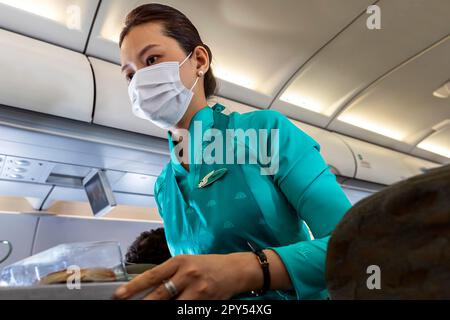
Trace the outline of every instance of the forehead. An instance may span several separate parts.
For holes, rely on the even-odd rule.
[[[127,35],[124,39],[120,50],[122,62],[134,59],[141,50],[146,46],[150,44],[161,45],[166,45],[171,42],[169,37],[165,36],[163,32],[163,27],[162,23],[158,22],[150,22],[148,23],[142,24],[131,28],[131,29]]]

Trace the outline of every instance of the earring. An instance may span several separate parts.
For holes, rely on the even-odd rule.
[[[199,71],[198,73],[199,77],[203,77],[204,76],[204,72],[203,71]]]

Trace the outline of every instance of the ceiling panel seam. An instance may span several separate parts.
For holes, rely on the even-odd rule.
[[[121,64],[111,60],[109,60],[103,57],[98,56],[94,54],[86,53],[85,56],[89,58],[93,58],[98,60],[112,64],[116,66],[121,66]]]
[[[90,41],[94,26],[97,19],[98,14],[102,3],[102,0],[98,0],[97,6],[91,23],[89,31],[84,48],[83,53],[84,54],[86,54],[87,49]]]
[[[93,103],[91,115],[91,124],[93,124],[95,115],[97,100],[97,84],[95,71],[93,66],[88,56],[86,55],[84,55],[88,62],[92,73],[93,89]]]
[[[441,44],[450,39],[450,34],[448,34],[443,37],[424,49],[410,57],[409,57],[399,64],[390,69],[363,88],[356,93],[345,102],[334,112],[326,126],[323,128],[328,129],[333,122],[354,102],[366,92],[392,74],[403,67]]]
[[[367,12],[363,11],[354,18],[335,35],[317,50],[302,64],[295,71],[282,86],[278,91],[274,97],[269,105],[268,109],[271,109],[284,92],[289,86],[297,77],[297,76],[309,62],[313,59],[324,49],[344,32],[358,20],[362,16]],[[377,0],[371,5],[375,5],[382,0]]]

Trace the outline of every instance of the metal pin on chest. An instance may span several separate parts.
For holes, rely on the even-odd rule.
[[[222,178],[228,171],[226,168],[221,168],[223,169],[215,170],[214,170],[206,175],[199,183],[198,186],[199,189],[204,188],[212,184]]]

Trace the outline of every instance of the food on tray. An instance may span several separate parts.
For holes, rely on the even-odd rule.
[[[113,270],[106,268],[92,268],[88,269],[80,269],[80,282],[109,282],[116,281],[116,276]],[[61,271],[60,271],[49,274],[41,279],[38,284],[41,285],[57,284],[61,284],[66,283],[68,279],[70,280],[74,279],[75,274],[73,271],[69,271],[66,269]]]

